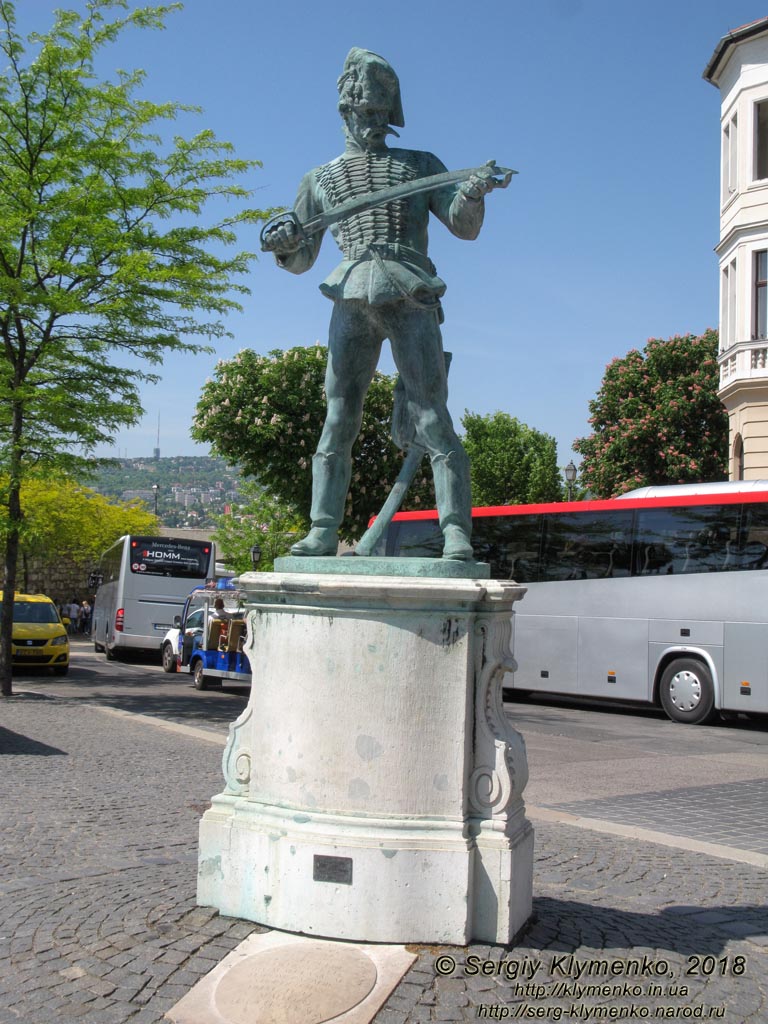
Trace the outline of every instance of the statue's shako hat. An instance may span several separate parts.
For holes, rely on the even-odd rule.
[[[397,127],[404,127],[404,118],[398,77],[389,63],[381,55],[353,46],[345,60],[342,73],[337,83],[339,94],[338,109],[342,115],[362,103],[373,104],[388,108],[388,123]]]

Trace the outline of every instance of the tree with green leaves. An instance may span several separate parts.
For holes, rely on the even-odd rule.
[[[245,349],[232,359],[218,363],[214,377],[204,385],[197,408],[191,436],[212,445],[213,451],[252,476],[282,504],[298,516],[304,533],[308,529],[312,487],[311,459],[317,445],[325,415],[324,380],[328,348],[317,346],[272,351],[265,356]],[[370,517],[380,510],[404,460],[390,436],[395,378],[376,372],[367,395],[361,431],[353,449],[353,475],[340,536],[349,542],[359,538],[367,527]],[[429,467],[423,463],[406,497],[404,508],[434,507],[434,493]]]
[[[197,408],[191,436],[211,444],[214,451],[255,479],[288,518],[294,515],[300,536],[308,529],[312,486],[311,459],[317,445],[325,413],[324,380],[328,349],[319,346],[274,350],[264,356],[245,349],[232,359],[218,362],[213,378],[204,385]],[[504,412],[484,417],[467,412],[462,421],[466,434],[463,440],[472,464],[473,504],[524,503],[561,500],[562,492],[554,438],[524,425]],[[362,428],[353,451],[353,476],[340,535],[351,543],[363,534],[371,517],[379,512],[402,466],[403,456],[390,438],[396,378],[377,372],[367,394]],[[425,459],[403,502],[403,509],[434,508],[434,492],[429,465]],[[241,546],[246,553],[254,541],[245,539]],[[242,528],[232,520],[229,529],[235,534]]]
[[[63,562],[80,565],[85,573],[108,547],[124,534],[152,535],[158,532],[158,519],[141,503],[110,500],[67,477],[55,478],[37,475],[25,477],[20,496],[23,517],[19,543],[21,567],[21,588],[27,591],[29,565],[56,568]],[[8,530],[8,517],[0,517],[0,539],[6,539]]]
[[[13,0],[0,0],[0,47],[5,65],[0,75],[0,469],[8,479],[4,590],[14,592],[23,515],[20,496],[25,474],[42,467],[75,468],[100,443],[111,441],[113,432],[140,419],[139,385],[157,378],[145,368],[161,363],[165,351],[200,351],[199,340],[224,335],[221,316],[238,307],[235,295],[247,289],[237,279],[249,266],[248,253],[229,253],[237,224],[265,216],[241,206],[248,193],[236,180],[256,163],[235,158],[231,147],[206,129],[190,138],[160,139],[161,129],[189,107],[141,99],[142,72],[118,72],[113,80],[99,80],[94,59],[125,30],[161,28],[176,4],[130,10],[125,0],[89,0],[84,14],[57,10],[51,30],[23,39],[17,30]],[[11,694],[11,614],[4,614],[0,628],[0,679],[3,695]],[[210,220],[203,217],[210,200],[224,197],[241,201],[228,218]]]
[[[272,571],[275,558],[288,553],[291,543],[302,535],[305,524],[292,507],[285,504],[253,481],[246,481],[241,488],[241,497],[245,500],[233,506],[230,513],[215,517],[215,529],[213,537],[221,556],[227,567],[239,574],[253,570],[251,550],[257,545],[261,553],[257,567],[259,571]]]
[[[558,467],[556,442],[553,437],[528,426],[509,414],[498,411],[489,415],[474,414],[467,411],[462,419],[465,434],[462,440],[470,459],[472,479],[472,504],[479,506],[562,501],[562,485]]]
[[[616,358],[607,366],[600,390],[589,406],[593,433],[576,441],[573,448],[583,456],[579,480],[595,497],[608,498],[641,486],[727,480],[728,416],[718,396],[718,334],[712,329],[699,336],[691,335],[649,340],[642,352],[634,349],[622,358]]]

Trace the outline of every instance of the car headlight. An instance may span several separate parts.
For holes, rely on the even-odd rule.
[[[62,635],[54,638],[49,641],[51,645],[62,645],[67,643],[68,639],[66,635]]]

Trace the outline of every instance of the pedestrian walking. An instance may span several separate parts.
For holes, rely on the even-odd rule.
[[[81,611],[80,605],[74,596],[68,605],[66,614],[70,620],[68,630],[69,635],[73,635],[77,632]]]

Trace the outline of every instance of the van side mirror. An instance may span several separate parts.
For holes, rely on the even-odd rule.
[[[181,616],[179,615],[175,615],[173,620],[173,624],[174,628],[180,629],[181,627]]]

